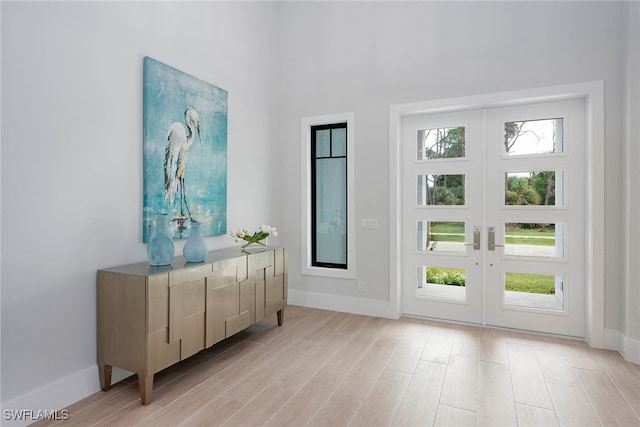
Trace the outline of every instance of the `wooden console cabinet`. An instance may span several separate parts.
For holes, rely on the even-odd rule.
[[[106,391],[110,388],[112,367],[116,367],[137,373],[142,403],[150,404],[154,374],[242,330],[276,312],[278,324],[282,325],[287,299],[287,252],[285,248],[268,248],[262,252],[246,253],[236,248],[211,251],[206,261],[201,263],[186,263],[183,257],[176,257],[171,265],[158,267],[150,266],[147,262],[100,270],[97,274],[97,356],[101,388]]]

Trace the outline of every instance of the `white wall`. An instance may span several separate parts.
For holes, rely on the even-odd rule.
[[[606,188],[605,309],[606,327],[616,330],[622,326],[621,303],[624,290],[624,229],[620,226],[625,217],[624,168],[623,106],[624,102],[625,20],[628,4],[612,2],[368,2],[308,3],[284,2],[281,7],[280,42],[282,55],[280,79],[282,153],[288,160],[281,172],[281,182],[294,186],[282,197],[285,244],[290,248],[290,294],[304,302],[349,300],[364,307],[379,307],[381,301],[389,301],[389,207],[388,126],[390,105],[599,80],[605,81]],[[365,292],[356,292],[355,281],[326,279],[301,275],[296,269],[300,262],[300,181],[300,117],[346,112],[355,112],[356,146],[356,218],[376,218],[381,226],[379,230],[357,230],[357,280],[365,281]]]
[[[640,193],[638,186],[640,179],[640,169],[637,164],[640,157],[640,95],[640,2],[630,2],[628,17],[628,52],[626,73],[627,85],[627,111],[626,115],[627,125],[627,164],[628,178],[627,182],[628,212],[628,231],[625,235],[627,240],[628,270],[625,291],[622,297],[622,322],[620,330],[622,334],[620,346],[626,354],[640,354],[640,261],[640,206]]]
[[[276,3],[132,2],[2,2],[2,397],[2,403],[25,404],[19,398],[53,384],[66,382],[75,386],[69,395],[49,396],[48,405],[65,400],[75,401],[99,389],[96,364],[96,269],[147,260],[142,235],[142,58],[147,55],[229,91],[228,158],[228,229],[277,223],[278,208],[273,201],[272,146],[276,134],[277,100],[274,86],[277,45],[274,33],[278,9]],[[206,238],[210,249],[235,245],[230,236]],[[182,242],[176,244],[176,254],[181,254]],[[32,409],[55,409],[49,405]]]

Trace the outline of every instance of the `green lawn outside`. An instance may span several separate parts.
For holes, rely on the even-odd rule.
[[[505,290],[512,291],[542,294],[555,294],[555,280],[554,276],[531,274],[511,273],[507,273],[505,277]],[[428,267],[426,275],[427,283],[434,284],[442,284],[458,286],[465,286],[466,279],[464,275],[464,270],[455,268],[444,268]]]
[[[511,273],[506,273],[505,278],[505,290],[542,294],[555,294],[555,280],[554,276]]]
[[[506,244],[520,244],[544,246],[555,246],[555,232],[552,228],[542,231],[535,229],[517,229],[515,230],[507,230],[506,235]],[[457,222],[433,222],[430,227],[431,237],[431,241],[464,242],[464,224]]]

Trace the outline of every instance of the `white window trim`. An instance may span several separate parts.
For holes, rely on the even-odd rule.
[[[303,199],[301,226],[302,244],[301,271],[302,275],[308,275],[349,279],[356,279],[355,254],[355,166],[354,112],[301,118],[302,164],[302,201]],[[311,247],[311,142],[311,126],[347,122],[347,252],[347,269],[336,269],[312,266]]]

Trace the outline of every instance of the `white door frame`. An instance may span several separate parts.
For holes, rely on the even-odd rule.
[[[404,116],[416,114],[452,112],[473,109],[580,98],[585,99],[586,151],[585,156],[586,190],[586,223],[585,238],[586,244],[585,299],[585,339],[593,348],[605,348],[604,301],[604,81],[595,81],[582,83],[447,99],[395,105],[390,106],[389,138],[390,142],[389,160],[390,190],[390,317],[398,317],[402,315],[401,298],[402,287],[401,248],[402,191],[401,186],[401,123]]]

